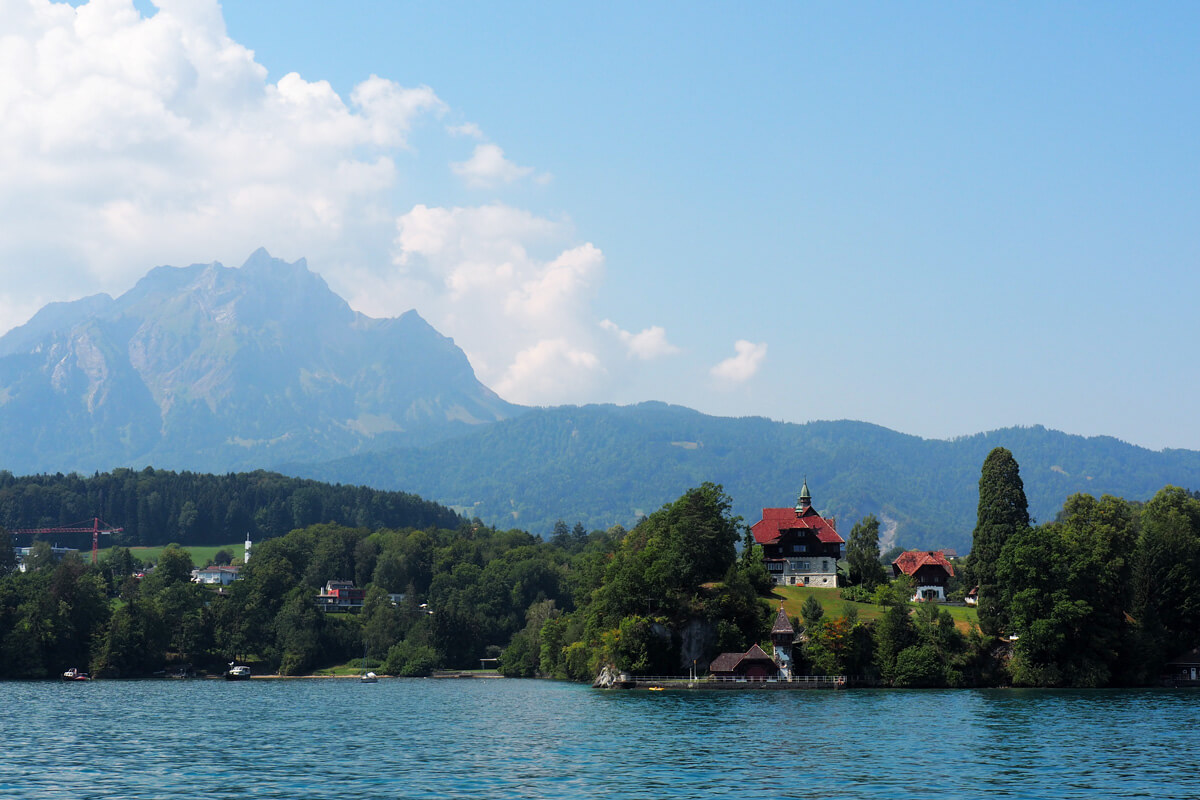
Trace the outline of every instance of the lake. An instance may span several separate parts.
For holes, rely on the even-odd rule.
[[[0,683],[2,758],[0,762],[0,798],[109,798],[627,798],[1017,798],[1200,797],[1200,692],[1192,690],[1079,691],[991,690],[980,691],[605,692],[570,684],[540,681],[383,679],[372,685],[341,679],[247,681],[98,681],[87,683]]]

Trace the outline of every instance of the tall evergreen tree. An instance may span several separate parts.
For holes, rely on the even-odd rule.
[[[979,502],[971,556],[972,573],[979,586],[979,619],[981,630],[993,636],[1003,630],[1005,622],[1004,610],[999,601],[996,566],[1005,543],[1016,533],[1029,527],[1030,523],[1027,501],[1017,462],[1010,451],[999,446],[990,452],[983,463],[979,485]]]

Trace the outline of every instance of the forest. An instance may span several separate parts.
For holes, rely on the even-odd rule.
[[[164,545],[173,542],[192,544],[223,544],[251,538],[256,540],[281,536],[295,529],[325,522],[366,529],[412,527],[457,528],[464,520],[449,509],[411,494],[293,478],[265,471],[219,475],[147,469],[137,471],[123,468],[85,478],[75,473],[16,477],[9,471],[0,471],[0,526],[10,530],[67,526],[97,517],[124,530],[107,544],[130,546]],[[80,542],[61,542],[65,546],[81,546]]]
[[[150,570],[125,546],[112,547],[96,566],[73,554],[57,561],[43,542],[19,572],[10,548],[0,548],[0,678],[47,678],[84,664],[97,677],[139,677],[188,669],[216,671],[236,659],[262,673],[296,675],[362,658],[385,675],[418,676],[440,668],[477,668],[480,658],[496,657],[504,675],[591,681],[603,666],[641,674],[682,674],[721,653],[769,644],[768,629],[778,606],[758,548],[722,486],[704,482],[640,520],[632,529],[592,530],[558,521],[546,539],[519,529],[500,530],[411,498],[413,521],[390,525],[300,518],[284,533],[258,541],[240,579],[219,593],[191,581],[192,556],[178,546],[168,546]],[[809,597],[797,619],[799,673],[852,676],[863,684],[904,687],[1009,685],[1095,687],[1155,684],[1166,661],[1196,645],[1200,622],[1200,498],[1170,486],[1144,504],[1075,494],[1051,522],[1036,524],[1030,518],[1019,468],[1009,451],[996,447],[983,463],[972,554],[956,566],[958,590],[979,586],[979,626],[966,631],[937,603],[911,604],[908,579],[891,580],[879,553],[879,521],[864,517],[849,534],[842,598],[871,602],[880,612],[863,619],[849,602],[837,606]],[[268,505],[296,513],[295,495],[308,489],[324,513],[385,513],[369,503],[355,511],[356,490],[254,474],[208,478],[213,484],[247,493],[257,478],[274,487]],[[324,613],[313,600],[328,580],[350,580],[367,591],[360,613]],[[203,507],[232,509],[244,495],[213,490]],[[0,499],[38,496],[32,486],[0,481]],[[194,480],[201,477],[150,472],[122,474],[122,480]],[[188,501],[160,486],[180,512]],[[220,541],[212,533],[189,541]]]

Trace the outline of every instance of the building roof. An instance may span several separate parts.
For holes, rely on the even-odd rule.
[[[721,653],[709,663],[709,672],[733,672],[737,665],[743,657],[743,653],[732,652],[730,653]]]
[[[844,539],[837,533],[831,521],[824,518],[811,506],[799,514],[796,508],[764,508],[761,520],[753,525],[751,529],[756,543],[767,544],[776,542],[785,531],[794,530],[809,530],[816,534],[819,541],[825,543],[844,543]]]
[[[1189,666],[1200,665],[1200,647],[1196,647],[1191,650],[1172,659],[1165,664],[1168,666]]]
[[[754,644],[742,657],[742,660],[764,660],[774,662],[772,658],[764,652],[758,644]]]
[[[952,578],[954,574],[954,568],[945,557],[942,551],[914,551],[903,552],[892,564],[903,573],[912,576],[921,568],[927,566],[941,566]]]
[[[782,605],[781,604],[777,616],[771,631],[771,635],[780,634],[795,635],[795,630],[790,621]]]

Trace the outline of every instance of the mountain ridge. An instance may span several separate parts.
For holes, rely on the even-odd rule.
[[[1146,500],[1167,483],[1200,487],[1200,453],[1186,450],[1152,451],[1109,437],[1084,437],[1035,426],[1007,428],[948,440],[925,439],[870,423],[848,420],[784,423],[760,417],[714,418],[684,407],[651,402],[630,406],[594,405],[538,409],[437,444],[358,455],[320,464],[282,464],[283,473],[329,481],[360,481],[380,490],[401,487],[501,527],[516,526],[547,536],[557,518],[591,527],[628,526],[692,486],[707,480],[722,484],[734,501],[734,512],[753,523],[764,507],[791,506],[801,483],[807,478],[819,510],[837,518],[842,536],[865,514],[876,514],[907,547],[970,549],[981,463],[994,446],[1008,446],[1020,463],[1032,514],[1050,521],[1071,493],[1117,494],[1132,500]]]
[[[221,470],[253,467],[288,458],[328,458],[438,431],[509,417],[521,411],[478,382],[463,351],[412,310],[396,318],[375,319],[356,312],[301,260],[288,264],[259,249],[238,269],[216,263],[154,268],[121,297],[98,295],[45,308],[0,339],[0,462],[17,471],[101,469],[146,465]]]

